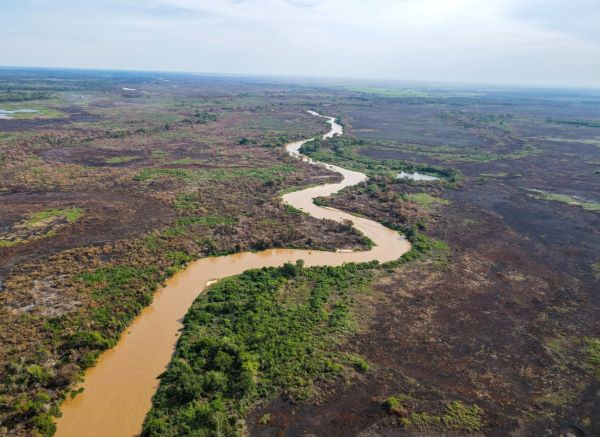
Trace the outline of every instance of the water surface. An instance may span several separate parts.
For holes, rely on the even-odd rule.
[[[432,176],[416,172],[410,173],[405,172],[401,172],[397,174],[397,178],[400,179],[404,178],[409,179],[411,179],[417,181],[430,181],[439,180],[439,178],[437,177]]]
[[[311,250],[273,249],[255,253],[248,252],[219,257],[203,258],[193,262],[166,282],[166,286],[156,292],[152,304],[143,310],[135,319],[114,348],[103,353],[96,366],[87,370],[83,384],[84,392],[73,399],[66,400],[61,407],[63,416],[57,420],[57,437],[91,437],[118,436],[131,437],[139,434],[146,414],[151,406],[151,399],[158,386],[157,378],[166,368],[174,351],[184,316],[193,302],[207,285],[218,279],[241,273],[248,269],[282,265],[286,262],[303,259],[306,266],[340,265],[346,262],[390,261],[397,259],[410,249],[410,244],[404,237],[378,223],[368,219],[356,217],[335,209],[319,207],[312,202],[315,197],[328,195],[367,179],[364,174],[333,166],[327,167],[342,174],[343,178],[341,182],[314,187],[284,195],[283,201],[318,218],[326,218],[340,222],[349,220],[377,245],[368,252],[330,252]],[[297,150],[309,139],[289,144],[285,147],[291,155],[312,162]],[[327,138],[344,133],[342,127],[332,117],[326,117],[332,129],[323,136]],[[316,117],[320,115],[311,111]]]
[[[20,113],[36,113],[40,112],[38,110],[28,109],[7,110],[4,110],[0,109],[0,119],[13,119],[12,115]]]

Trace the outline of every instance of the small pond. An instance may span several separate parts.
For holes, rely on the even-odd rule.
[[[39,111],[31,109],[24,109],[10,110],[6,110],[0,109],[0,119],[12,119],[12,115],[14,114],[21,113],[35,113],[39,112]]]
[[[401,172],[397,174],[397,178],[408,179],[410,179],[418,181],[430,181],[439,180],[439,178],[437,177],[432,176],[416,172],[413,173]]]

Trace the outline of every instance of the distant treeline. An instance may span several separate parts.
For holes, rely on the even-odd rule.
[[[600,120],[567,120],[557,119],[549,117],[547,120],[548,123],[570,125],[588,127],[600,127]]]
[[[29,92],[19,91],[4,90],[0,92],[0,102],[17,102],[38,100],[42,100],[51,98],[52,94],[46,91],[33,91]]]

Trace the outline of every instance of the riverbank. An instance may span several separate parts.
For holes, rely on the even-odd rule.
[[[319,218],[327,218],[338,222],[351,221],[354,227],[375,243],[375,248],[365,252],[338,253],[315,251],[276,249],[253,253],[243,253],[221,257],[205,258],[192,262],[183,270],[168,280],[166,285],[155,294],[152,304],[137,317],[114,348],[102,354],[96,365],[85,373],[82,393],[72,399],[67,399],[61,408],[62,416],[57,422],[57,436],[102,436],[107,434],[129,436],[140,432],[143,420],[151,405],[151,399],[157,387],[157,376],[165,370],[171,358],[182,325],[181,320],[197,296],[202,292],[209,281],[235,275],[252,268],[280,266],[287,262],[295,262],[302,259],[307,267],[322,265],[339,266],[346,262],[391,261],[396,260],[410,249],[410,243],[396,232],[374,221],[353,216],[338,210],[318,207],[311,201],[316,197],[327,195],[364,180],[367,176],[332,166],[332,170],[343,174],[342,182],[314,187],[284,195],[283,202]],[[329,137],[342,132],[342,128],[330,117],[331,130],[323,137]],[[299,148],[303,142],[297,142],[286,145],[287,150]]]

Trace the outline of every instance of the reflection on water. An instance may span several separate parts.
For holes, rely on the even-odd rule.
[[[437,177],[432,176],[416,172],[412,173],[401,172],[397,174],[397,178],[403,178],[410,179],[418,181],[430,181],[439,180],[439,178]]]
[[[0,119],[13,119],[12,115],[20,113],[36,113],[40,112],[38,110],[28,109],[7,110],[4,110],[0,109]]]

